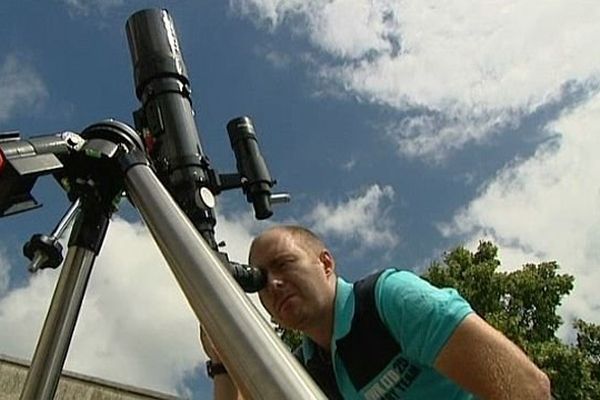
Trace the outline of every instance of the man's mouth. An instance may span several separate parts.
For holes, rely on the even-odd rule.
[[[295,295],[293,294],[288,294],[280,301],[278,306],[277,308],[280,313],[288,301],[289,300]]]

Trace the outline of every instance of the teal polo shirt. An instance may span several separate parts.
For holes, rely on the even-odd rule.
[[[430,399],[459,400],[475,399],[475,398],[435,370],[433,365],[438,354],[459,324],[473,311],[468,303],[453,289],[438,289],[411,272],[391,269],[383,272],[377,281],[375,288],[375,305],[382,321],[400,346],[400,351],[371,381],[361,388],[355,387],[337,350],[337,341],[343,338],[350,333],[354,311],[353,285],[338,277],[337,284],[334,317],[334,328],[331,343],[331,359],[337,386],[344,399],[365,399],[370,400],[381,399],[426,400]],[[315,344],[306,337],[302,347],[304,360],[312,359],[315,351]],[[365,343],[359,351],[369,351],[369,343]]]

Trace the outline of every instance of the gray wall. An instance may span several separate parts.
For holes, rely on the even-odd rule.
[[[62,376],[54,399],[63,400],[140,400],[144,399],[165,400],[175,400],[179,398],[172,396],[148,390],[111,382],[74,373],[66,372]],[[22,387],[27,375],[28,363],[8,356],[0,355],[0,400],[10,400],[19,399]]]

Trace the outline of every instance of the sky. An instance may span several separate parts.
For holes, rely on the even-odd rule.
[[[252,236],[273,223],[300,223],[322,234],[336,258],[340,274],[352,281],[375,269],[395,266],[420,272],[454,246],[464,245],[473,250],[482,239],[497,243],[503,270],[511,271],[528,262],[558,261],[562,272],[575,275],[575,288],[559,310],[565,322],[577,317],[600,324],[600,297],[595,289],[600,279],[600,142],[600,62],[596,50],[600,35],[600,3],[592,0],[417,1],[395,0],[175,0],[171,1],[119,0],[11,0],[0,3],[0,131],[19,130],[24,138],[68,130],[78,132],[101,119],[114,118],[132,124],[132,112],[138,108],[124,27],[128,16],[143,8],[167,8],[174,18],[192,86],[194,107],[204,150],[220,174],[236,171],[225,128],[228,121],[243,114],[253,117],[263,153],[280,192],[290,192],[293,202],[277,207],[272,219],[258,223],[240,191],[227,192],[217,197],[217,239],[225,241],[231,259],[244,262]],[[112,221],[107,238],[95,264],[65,368],[107,379],[197,399],[210,398],[210,382],[205,376],[196,320],[135,210],[125,202]],[[69,203],[52,178],[43,178],[33,192],[44,208],[0,220],[0,353],[27,359],[31,356],[60,270],[45,270],[29,276],[21,248],[33,233],[50,233]],[[560,334],[569,339],[568,323]]]

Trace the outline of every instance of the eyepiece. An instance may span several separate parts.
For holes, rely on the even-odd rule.
[[[266,283],[266,276],[260,269],[246,265],[233,262],[229,262],[231,269],[231,274],[246,293],[253,293],[258,291],[265,287]]]

